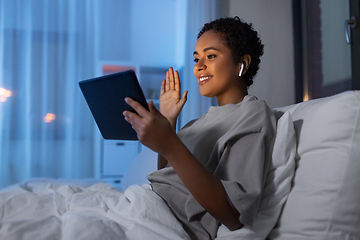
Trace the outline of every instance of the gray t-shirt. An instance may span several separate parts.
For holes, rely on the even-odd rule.
[[[276,121],[271,111],[265,103],[253,96],[247,95],[240,103],[221,106],[213,106],[200,118],[189,123],[177,133],[179,137],[200,163],[210,172],[221,180],[232,203],[240,213],[240,221],[245,225],[251,226],[257,213],[266,176],[271,158],[276,132]],[[150,174],[148,178],[154,191],[163,198],[175,215],[183,224],[184,228],[193,239],[214,239],[220,223],[208,213],[204,209],[195,199],[182,182],[172,167],[168,164],[165,168]]]

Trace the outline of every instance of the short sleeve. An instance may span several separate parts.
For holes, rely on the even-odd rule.
[[[251,226],[254,221],[256,215],[259,207],[262,192],[271,157],[271,153],[274,141],[268,138],[265,133],[260,132],[258,133],[250,133],[244,136],[234,136],[233,138],[229,139],[223,152],[220,158],[219,164],[214,173],[222,182],[227,193],[232,203],[240,213],[240,220],[244,225]]]

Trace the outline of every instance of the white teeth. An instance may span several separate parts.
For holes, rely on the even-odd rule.
[[[209,79],[211,77],[202,77],[201,76],[200,81],[203,81]]]

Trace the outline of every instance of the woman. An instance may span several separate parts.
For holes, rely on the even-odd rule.
[[[128,97],[126,101],[137,113],[124,112],[125,119],[129,122],[138,134],[139,141],[159,154],[158,163],[159,171],[150,174],[148,178],[154,191],[161,196],[184,227],[192,239],[214,239],[220,223],[233,231],[245,225],[251,226],[257,212],[275,138],[275,120],[270,110],[265,103],[248,94],[247,90],[259,67],[260,59],[263,53],[263,46],[255,30],[248,24],[236,17],[219,19],[204,25],[199,34],[194,53],[195,65],[193,71],[200,87],[200,93],[207,97],[216,97],[219,106],[211,107],[208,112],[198,119],[189,123],[176,134],[175,130],[176,120],[186,101],[187,91],[180,95],[180,82],[178,72],[170,68],[161,86],[160,113],[155,109],[153,102],[149,102],[150,112]]]

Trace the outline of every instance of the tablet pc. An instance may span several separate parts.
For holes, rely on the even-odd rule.
[[[128,122],[124,118],[123,111],[127,110],[134,111],[124,100],[126,97],[130,97],[138,102],[147,109],[149,108],[136,76],[133,70],[129,70],[122,72],[103,76],[86,80],[80,81],[79,85],[102,136],[104,139],[121,140],[138,140],[136,132]]]

